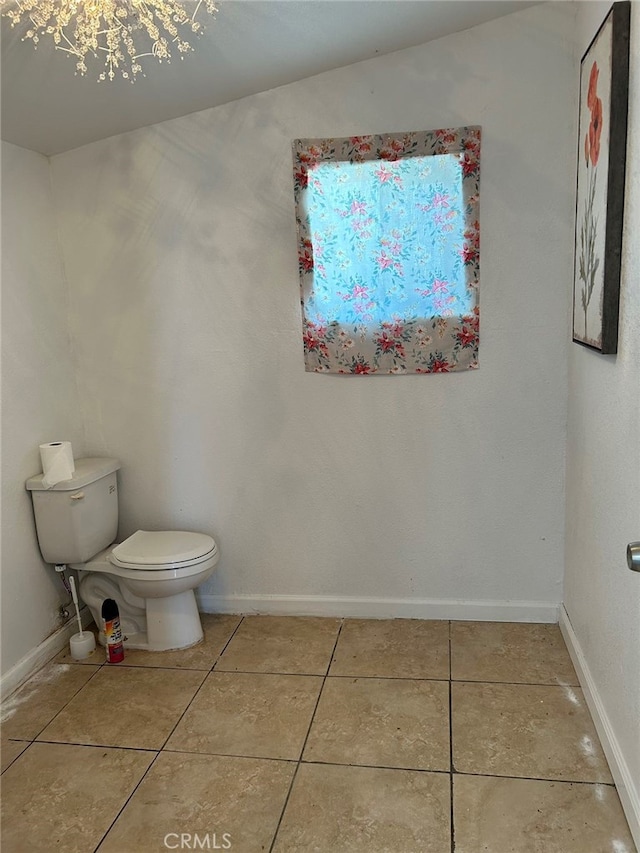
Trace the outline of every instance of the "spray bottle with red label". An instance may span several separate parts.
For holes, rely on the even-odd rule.
[[[103,602],[101,615],[104,623],[104,631],[106,639],[106,658],[108,663],[118,663],[124,660],[124,648],[122,638],[122,634],[117,603],[112,599],[107,599]]]

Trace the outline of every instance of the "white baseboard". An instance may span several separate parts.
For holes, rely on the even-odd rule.
[[[286,615],[307,615],[333,617],[442,619],[489,621],[557,623],[558,619],[558,603],[535,601],[476,601],[433,599],[404,599],[361,597],[274,595],[217,595],[197,594],[200,611],[208,613],[228,613]]]
[[[0,698],[4,700],[55,655],[64,649],[70,638],[77,630],[77,620],[74,616],[31,651],[0,678]],[[92,615],[87,607],[82,607],[80,613],[84,628],[92,621]]]
[[[560,605],[559,625],[575,668],[614,780],[631,833],[636,845],[640,851],[640,780],[633,779],[611,724],[605,707],[592,676],[587,662],[577,637],[574,631],[565,607]]]

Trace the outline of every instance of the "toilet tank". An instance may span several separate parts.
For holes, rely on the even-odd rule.
[[[119,461],[112,458],[91,458],[75,459],[75,471],[72,479],[60,482],[48,490],[43,484],[43,475],[39,474],[27,480],[26,485],[32,496],[38,541],[45,562],[56,564],[86,562],[116,540],[118,522],[118,500],[116,471],[121,467]]]

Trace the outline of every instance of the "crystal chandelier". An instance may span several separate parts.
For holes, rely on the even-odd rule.
[[[153,55],[159,62],[171,60],[170,43],[176,46],[181,58],[193,48],[185,36],[200,35],[205,28],[195,19],[202,4],[212,16],[217,10],[214,0],[195,0],[192,15],[176,0],[0,0],[1,13],[10,19],[12,27],[24,21],[27,28],[21,40],[31,39],[36,48],[42,36],[51,34],[57,49],[76,57],[76,73],[83,75],[88,71],[86,60],[104,59],[104,69],[98,74],[98,80],[112,80],[119,74],[132,82],[142,70],[139,59]]]

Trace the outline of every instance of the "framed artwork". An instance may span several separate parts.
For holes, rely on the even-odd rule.
[[[624,200],[629,71],[630,2],[616,2],[613,6],[584,55],[581,63],[574,269],[573,340],[604,354],[613,354],[617,352],[619,298]]]

